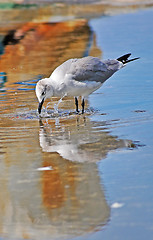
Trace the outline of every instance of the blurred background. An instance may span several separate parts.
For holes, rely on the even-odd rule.
[[[0,0],[0,240],[14,240],[28,239],[53,240],[57,239],[96,240],[102,239],[113,240],[133,240],[152,240],[153,232],[153,193],[152,188],[153,174],[153,133],[152,129],[153,117],[153,83],[152,60],[153,44],[153,0],[95,0]],[[55,68],[69,58],[78,58],[90,55],[102,58],[115,58],[132,51],[132,57],[140,57],[140,60],[131,63],[106,82],[103,87],[90,96],[86,103],[86,111],[84,115],[74,113],[74,100],[66,97],[59,105],[58,113],[54,111],[60,99],[54,98],[44,104],[43,117],[39,117],[37,111],[38,103],[35,94],[35,86],[37,81],[44,77],[49,77]]]

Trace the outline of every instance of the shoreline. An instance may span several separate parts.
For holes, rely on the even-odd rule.
[[[106,2],[96,1],[96,3],[87,3],[82,4],[82,3],[77,4],[77,3],[73,4],[61,3],[56,3],[40,5],[32,5],[31,7],[11,8],[0,8],[0,28],[2,29],[8,25],[19,25],[28,22],[33,22],[37,23],[46,22],[58,22],[72,20],[80,18],[88,19],[105,15],[114,15],[122,13],[132,12],[137,10],[146,8],[153,7],[153,1],[144,3],[144,1],[124,1],[120,1],[112,2],[108,1]],[[34,1],[28,1],[31,2],[36,2]],[[129,2],[129,4],[126,3]]]

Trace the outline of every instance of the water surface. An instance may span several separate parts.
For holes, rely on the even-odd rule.
[[[1,107],[0,118],[0,169],[1,173],[0,182],[0,239],[75,239],[79,240],[108,239],[137,239],[142,240],[146,238],[151,240],[153,235],[152,201],[153,197],[152,185],[153,167],[152,155],[153,137],[152,125],[153,121],[153,109],[152,57],[151,52],[153,39],[152,28],[153,8],[122,15],[102,17],[88,21],[82,20],[60,23],[49,24],[43,23],[37,24],[29,23],[18,28],[15,36],[24,36],[18,43],[6,45],[1,56],[0,69],[1,73],[0,86],[0,103]],[[139,61],[131,63],[115,75],[100,89],[90,96],[86,104],[87,111],[84,115],[76,114],[74,110],[74,100],[66,97],[60,104],[58,113],[54,114],[54,105],[58,103],[58,99],[54,98],[48,108],[43,110],[43,118],[39,118],[37,111],[38,105],[34,90],[36,82],[43,76],[48,76],[55,67],[68,58],[85,56],[89,54],[102,56],[102,58],[115,58],[132,51],[133,57],[142,57]]]

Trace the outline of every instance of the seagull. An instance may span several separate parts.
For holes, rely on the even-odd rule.
[[[122,56],[116,59],[108,60],[101,61],[99,58],[90,56],[79,58],[70,59],[66,61],[55,69],[52,73],[49,78],[45,78],[38,81],[36,85],[36,95],[39,101],[38,110],[40,116],[44,101],[48,98],[54,97],[58,97],[62,98],[65,96],[75,97],[76,112],[79,113],[78,104],[78,97],[81,96],[82,98],[82,114],[84,113],[85,103],[85,98],[92,93],[101,87],[104,82],[109,78],[117,71],[123,67],[129,62],[139,59],[139,57],[130,59],[131,53]]]

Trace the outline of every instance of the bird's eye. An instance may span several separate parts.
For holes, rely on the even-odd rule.
[[[45,95],[47,90],[47,86],[45,84],[44,90],[43,88],[42,96],[44,96]]]

